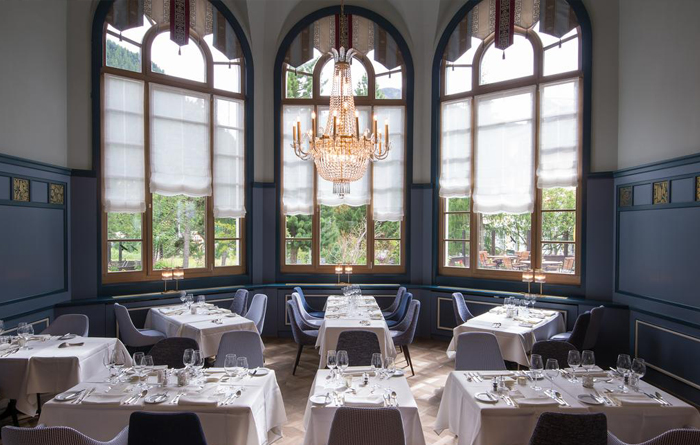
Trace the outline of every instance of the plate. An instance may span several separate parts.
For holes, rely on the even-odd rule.
[[[497,403],[499,398],[488,393],[482,392],[481,392],[474,395],[475,399],[484,403]]]
[[[260,367],[262,368],[258,368],[249,370],[249,375],[254,376],[263,376],[269,374],[270,370],[270,369]]]
[[[595,398],[593,395],[589,394],[579,394],[577,397],[579,401],[586,404],[593,405],[602,405],[603,403]]]
[[[393,377],[400,377],[405,375],[404,371],[399,369],[396,369],[393,374]]]
[[[330,397],[326,397],[326,395],[322,394],[317,394],[315,395],[310,397],[311,404],[324,406],[330,403],[331,399]]]
[[[157,404],[162,403],[168,400],[168,395],[166,394],[153,394],[155,395],[147,396],[143,401],[147,404]]]
[[[72,391],[66,392],[59,394],[55,397],[55,400],[60,402],[73,400],[77,398],[79,395],[83,393],[83,389],[79,391]]]

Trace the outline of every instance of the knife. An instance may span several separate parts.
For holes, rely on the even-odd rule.
[[[570,404],[563,399],[563,397],[559,391],[555,391],[555,394],[564,405],[565,406],[570,406]]]
[[[655,394],[657,399],[664,403],[667,406],[672,406],[672,404],[664,399],[660,392],[656,391]]]
[[[665,406],[667,405],[664,402],[654,395],[650,393],[644,392],[642,393],[647,396],[649,398],[659,403],[660,405]]]
[[[79,397],[72,403],[77,404],[83,403],[82,402],[83,400],[93,392],[95,388],[94,387],[87,390]]]

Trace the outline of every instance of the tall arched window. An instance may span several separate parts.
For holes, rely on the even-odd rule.
[[[145,11],[142,3],[116,1],[110,8],[103,27],[103,58],[101,72],[101,160],[103,265],[102,274],[104,283],[157,280],[169,269],[183,269],[186,278],[245,273],[246,162],[245,67],[240,43],[226,18],[206,0],[192,0],[190,6],[187,42],[182,35],[171,36],[169,2],[152,3]]]
[[[523,1],[521,14],[516,15],[509,46],[497,41],[498,25],[489,22],[488,10],[494,1],[484,0],[469,11],[453,30],[441,56],[439,121],[439,274],[481,278],[520,280],[523,270],[543,269],[549,283],[576,284],[580,282],[581,199],[582,154],[581,143],[583,74],[581,60],[581,34],[575,15],[565,0]]]
[[[332,15],[317,20],[297,33],[287,51],[282,69],[281,84],[280,154],[281,196],[280,234],[282,254],[280,260],[282,272],[333,273],[335,265],[353,265],[353,273],[400,273],[405,271],[405,224],[404,211],[406,199],[406,70],[401,52],[388,32],[368,18],[352,15],[353,47],[360,50],[355,56],[351,66],[355,105],[359,113],[360,132],[370,128],[375,115],[380,123],[388,123],[392,147],[386,159],[372,163],[363,178],[351,184],[351,192],[342,198],[334,194],[332,184],[319,175],[312,160],[303,160],[296,156],[291,145],[293,136],[291,125],[299,119],[303,129],[310,129],[312,111],[317,115],[317,133],[321,135],[326,127],[334,64],[326,46],[332,46],[333,33],[328,31],[336,24]]]

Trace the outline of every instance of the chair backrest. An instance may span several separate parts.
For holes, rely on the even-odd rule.
[[[119,335],[126,346],[139,346],[141,342],[141,335],[135,327],[126,307],[125,307],[115,302],[114,307],[115,315],[119,329]]]
[[[249,368],[263,367],[264,365],[261,337],[256,332],[250,331],[232,331],[224,334],[221,338],[214,366],[223,368],[226,354],[235,354],[239,357],[246,357],[247,359]]]
[[[262,334],[263,330],[266,313],[267,305],[267,295],[263,294],[256,294],[253,298],[250,305],[245,317],[253,321],[256,325],[259,334]]]
[[[110,441],[106,442],[95,440],[72,428],[63,426],[49,427],[24,428],[9,426],[2,427],[2,443],[5,445],[35,445],[39,444],[44,445],[127,445],[129,426],[125,427],[115,438]]]
[[[395,345],[410,345],[413,341],[419,318],[421,303],[420,301],[413,299],[411,302],[406,315],[402,321],[392,329],[399,332],[393,339]]]
[[[591,314],[588,310],[578,316],[568,341],[578,349],[582,351],[584,342],[588,329],[589,323],[590,325]]]
[[[495,335],[491,333],[479,332],[469,332],[458,335],[457,342],[455,370],[459,371],[464,370],[506,370],[505,364]]]
[[[170,368],[179,369],[184,367],[183,358],[185,349],[199,349],[197,341],[191,338],[179,337],[171,337],[158,341],[147,354],[153,356],[153,361],[156,366],[166,365]]]
[[[331,426],[328,445],[406,445],[401,414],[397,408],[357,408],[341,407],[336,410]]]
[[[300,297],[302,305],[301,306],[307,313],[313,311],[312,307],[309,305],[301,288],[301,287],[297,286],[293,288],[295,289],[294,290]]]
[[[66,314],[58,317],[41,333],[43,334],[58,335],[73,334],[85,337],[89,336],[89,318],[83,314]]]
[[[489,263],[488,258],[488,252],[486,251],[479,251],[479,256],[480,264],[487,264]]]
[[[373,353],[381,353],[378,337],[375,332],[360,330],[348,330],[340,333],[335,350],[343,350],[347,351],[349,362],[349,366],[367,366],[371,365],[371,358]]]
[[[319,319],[312,316],[308,313],[304,307],[303,302],[300,295],[299,296],[298,292],[293,292],[292,295],[292,300],[294,300],[297,304],[298,309],[299,307],[299,312],[303,320],[307,321],[318,320],[320,320]]]
[[[399,287],[396,296],[389,307],[386,308],[385,311],[390,312],[395,312],[398,307],[400,303],[402,298],[406,291],[406,287]]]
[[[513,263],[512,258],[508,257],[504,257],[502,260],[502,264],[505,269],[512,269],[513,267]]]
[[[302,330],[318,330],[321,324],[318,324],[321,320],[317,318],[313,317],[303,308],[302,301],[299,296],[297,292],[292,292],[292,298],[288,301],[293,301],[298,314],[298,318],[297,320]]]
[[[235,294],[232,302],[230,308],[230,310],[234,313],[241,315],[245,314],[247,307],[247,303],[248,299],[249,291],[245,289],[238,289]]]
[[[453,306],[457,325],[461,325],[473,317],[466,304],[463,294],[459,292],[452,293]]]
[[[549,412],[545,412],[540,415],[529,443],[531,445],[607,445],[607,422],[605,414],[601,413],[589,414],[568,414]]]
[[[401,301],[397,309],[393,313],[386,317],[387,319],[400,321],[405,317],[407,310],[408,312],[408,307],[413,297],[412,293],[406,292],[402,297]]]
[[[157,444],[180,445],[206,445],[206,441],[199,417],[193,412],[169,413],[157,413],[137,411],[130,415],[128,445],[152,445]]]
[[[573,257],[567,257],[565,258],[564,258],[562,270],[565,271],[572,271],[574,268],[574,264],[575,258]]]
[[[311,330],[302,324],[302,320],[297,301],[289,300],[286,304],[288,317],[291,326],[294,339],[297,344],[304,345],[313,344],[316,337],[305,332],[306,331]]]
[[[582,349],[594,349],[602,326],[602,322],[605,310],[604,306],[600,306],[592,309],[591,312],[590,321],[584,339]]]
[[[674,429],[665,432],[656,437],[637,445],[693,445],[700,444],[700,429]],[[608,445],[631,445],[620,440],[612,433],[608,431]]]
[[[529,260],[530,256],[530,252],[528,251],[519,251],[521,252],[517,252],[519,262],[520,261],[525,261]]]
[[[568,363],[568,354],[570,350],[576,350],[576,347],[570,343],[565,341],[543,340],[535,343],[532,348],[532,354],[536,354],[541,355],[544,363],[551,358],[557,360],[560,368],[566,367]]]

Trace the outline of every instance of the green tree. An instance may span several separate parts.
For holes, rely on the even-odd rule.
[[[290,215],[286,217],[286,238],[305,238],[310,239],[312,236],[312,228],[313,224],[311,215]],[[310,264],[311,260],[310,253],[311,245],[311,241],[307,240],[288,240],[286,246],[287,264]]]
[[[138,52],[131,51],[111,40],[107,40],[105,58],[107,66],[126,70],[136,72],[141,72],[141,54]],[[163,74],[164,70],[154,63],[151,69],[154,72]]]

